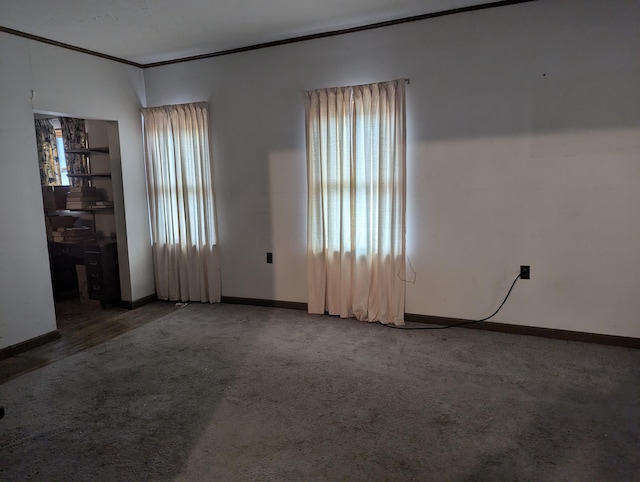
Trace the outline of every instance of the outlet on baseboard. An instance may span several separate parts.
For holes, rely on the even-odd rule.
[[[528,265],[521,265],[520,268],[520,279],[530,279],[530,266]]]

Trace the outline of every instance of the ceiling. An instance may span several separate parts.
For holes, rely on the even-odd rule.
[[[165,61],[331,31],[363,26],[381,22],[493,2],[485,0],[177,0],[0,0],[0,25],[9,29],[86,49],[140,64]]]

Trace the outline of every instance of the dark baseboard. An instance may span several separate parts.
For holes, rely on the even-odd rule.
[[[123,308],[131,310],[139,308],[145,305],[157,300],[157,293],[152,294],[134,301],[122,301],[118,304]]]
[[[0,349],[0,360],[15,356],[32,349],[59,339],[62,337],[58,329],[50,332],[8,347]]]
[[[269,307],[290,309],[307,311],[307,303],[282,301],[250,298],[235,297],[221,296],[221,303],[233,304],[248,305]]]
[[[482,322],[462,326],[466,328],[498,332],[513,334],[534,336],[555,339],[570,341],[575,341],[640,349],[640,338],[636,338],[620,336],[599,334],[565,330],[490,322]],[[471,321],[471,320],[405,313],[405,322],[423,323],[448,326]]]
[[[566,330],[518,325],[492,322],[482,322],[461,326],[466,328],[522,335],[534,336],[553,339],[591,343],[640,349],[640,338],[581,332]],[[292,309],[307,311],[307,303],[248,298],[221,296],[221,303],[259,306]],[[472,320],[406,313],[405,322],[421,323],[448,326],[460,323],[468,323]]]

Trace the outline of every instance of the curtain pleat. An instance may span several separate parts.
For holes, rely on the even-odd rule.
[[[405,268],[405,102],[404,79],[387,82],[350,87],[321,89],[305,93],[308,178],[308,307],[310,313],[324,313],[392,324],[404,324],[405,285],[402,276]]]
[[[71,118],[61,117],[60,120],[62,135],[66,156],[67,171],[69,176],[69,181],[72,186],[79,186],[88,185],[88,180],[86,179],[72,177],[73,174],[85,174],[89,172],[88,158],[85,154],[77,153],[70,153],[69,150],[82,149],[86,149],[88,145],[87,136],[84,119]]]
[[[35,119],[35,123],[36,139],[41,182],[41,186],[56,186],[61,184],[61,176],[55,130],[53,126],[48,119]]]
[[[209,151],[208,104],[196,103],[143,109],[146,169],[151,221],[153,250],[157,294],[160,299],[185,301],[220,302],[220,267],[216,236],[215,200]]]

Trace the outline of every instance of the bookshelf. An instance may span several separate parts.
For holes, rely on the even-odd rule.
[[[65,186],[43,187],[44,208],[54,297],[58,299],[78,296],[92,300],[99,300],[101,304],[120,301],[120,288],[117,251],[115,213],[113,205],[113,196],[110,149],[106,147],[90,147],[79,149],[66,149],[65,153],[86,156],[87,173],[67,173],[69,179],[82,179],[88,181],[82,186]],[[88,138],[103,138],[105,145],[109,140],[101,121],[87,121]],[[89,131],[89,122],[93,125]],[[44,192],[51,189],[51,193]]]
[[[78,154],[87,158],[87,173],[70,173],[66,175],[71,179],[82,179],[88,181],[88,188],[85,193],[84,187],[70,187],[66,209],[73,212],[85,212],[91,214],[96,239],[115,239],[115,221],[113,205],[113,192],[111,180],[110,155],[109,147],[92,147],[90,144],[88,148],[68,149],[64,152],[71,154]]]

